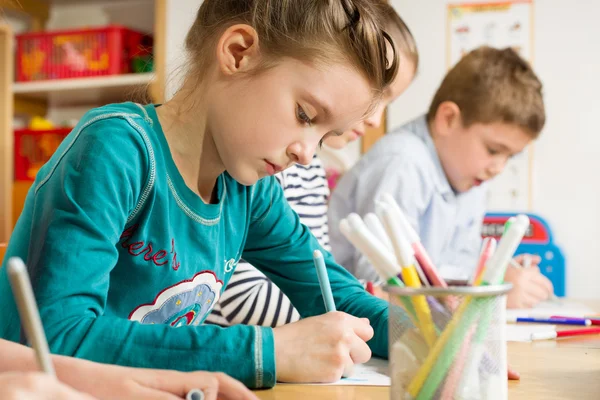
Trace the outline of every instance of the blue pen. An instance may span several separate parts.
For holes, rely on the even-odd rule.
[[[319,282],[325,306],[327,312],[336,311],[336,307],[332,293],[328,276],[323,256],[320,250],[315,250],[313,253],[313,258],[316,269]]]
[[[512,323],[520,322],[533,323],[542,323],[562,325],[570,325],[587,326],[591,326],[592,324],[591,320],[587,319],[565,318],[545,318],[523,317],[517,317],[515,318],[507,318],[507,322]]]

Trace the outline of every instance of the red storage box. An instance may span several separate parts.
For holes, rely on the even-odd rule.
[[[27,33],[16,36],[17,43],[16,52],[16,80],[21,82],[42,80],[122,74],[132,72],[132,62],[134,58],[141,57],[148,58],[152,51],[152,37],[117,25],[112,25],[106,27],[91,29]]]
[[[65,137],[71,132],[72,128],[60,128],[49,130],[38,130],[22,129],[14,131],[14,144],[15,148],[14,155],[14,162],[15,180],[19,181],[34,180],[36,175],[39,170],[50,158]]]

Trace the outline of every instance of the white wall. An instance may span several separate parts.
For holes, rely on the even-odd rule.
[[[106,1],[100,1],[75,3],[71,2],[58,2],[53,4],[50,10],[50,16],[46,26],[47,30],[58,29],[74,29],[100,26],[104,26],[108,24],[120,24],[132,29],[148,33],[153,32],[154,18],[154,0],[130,0]]]
[[[600,79],[597,72],[600,68],[600,54],[597,43],[600,33],[597,17],[600,13],[600,1],[536,0],[534,12],[534,67],[543,82],[547,115],[547,124],[541,137],[534,147],[533,164],[533,211],[545,217],[553,228],[556,241],[565,251],[567,262],[567,295],[577,297],[600,297],[600,266],[596,265],[595,239],[600,237],[600,179],[595,175],[600,169],[600,137],[596,115],[600,107]],[[446,71],[446,7],[449,0],[392,0],[392,4],[406,21],[416,38],[421,58],[420,71],[412,86],[389,108],[388,127],[393,128],[424,112]]]
[[[166,96],[167,100],[172,96],[179,86],[184,72],[183,67],[185,61],[185,56],[184,41],[187,33],[193,23],[202,0],[167,0],[166,37],[166,74],[167,72]]]

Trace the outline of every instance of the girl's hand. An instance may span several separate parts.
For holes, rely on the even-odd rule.
[[[204,393],[206,400],[214,400],[218,399],[229,400],[258,400],[258,398],[240,382],[222,373],[202,372],[182,372],[166,370],[131,368],[94,363],[76,359],[68,368],[62,368],[62,364],[56,363],[57,371],[63,380],[78,390],[92,394],[99,399],[122,400],[176,400],[185,398],[188,392],[193,389],[201,389]],[[75,359],[61,358],[61,361],[71,362]]]
[[[342,312],[331,312],[326,314],[301,320],[294,323],[275,328],[274,333],[277,380],[283,382],[306,383],[310,382],[319,383],[333,382],[340,379],[345,371],[350,371],[353,365],[366,362],[371,358],[371,352],[366,342],[373,337],[374,332],[367,319],[355,317]]]
[[[9,372],[0,374],[1,399],[6,400],[93,400],[94,398],[84,393],[80,393],[58,381],[57,379],[41,372]]]

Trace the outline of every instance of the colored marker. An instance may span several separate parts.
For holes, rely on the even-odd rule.
[[[315,250],[313,253],[313,260],[315,265],[320,286],[327,313],[328,312],[336,311],[336,307],[332,293],[327,271],[324,260],[323,255],[320,250]]]
[[[579,329],[569,330],[555,331],[532,333],[531,336],[531,340],[535,341],[538,340],[544,340],[555,339],[561,337],[567,337],[585,335],[592,335],[600,333],[600,328],[589,328],[587,329]]]
[[[364,216],[364,221],[367,227],[371,232],[388,250],[392,251],[392,245],[390,240],[381,222],[375,213],[369,213]]]
[[[341,220],[339,226],[341,233],[364,255],[369,259],[369,261],[382,280],[386,282],[391,286],[404,287],[404,283],[397,277],[400,271],[392,253],[383,246],[368,229],[358,214],[352,213],[346,218]],[[404,306],[408,312],[409,316],[416,325],[416,313],[412,304],[406,297],[401,297]]]
[[[192,389],[187,393],[186,400],[204,400],[205,398],[204,392],[202,390],[198,389]]]
[[[600,325],[600,319],[590,318],[578,318],[563,316],[552,316],[549,318],[556,319],[585,319],[590,321],[591,323],[591,325]]]
[[[408,392],[415,399],[431,399],[445,377],[454,360],[456,354],[460,348],[459,342],[463,340],[473,322],[479,315],[479,301],[471,305],[472,297],[468,296],[463,301],[455,313],[452,319],[436,342],[421,367],[408,386]],[[503,235],[497,249],[489,261],[482,278],[482,285],[501,283],[511,258],[522,239],[529,224],[529,218],[524,215],[519,215],[516,220]],[[505,370],[506,366],[500,365],[501,370]]]
[[[358,214],[352,213],[340,222],[340,231],[362,254],[366,256],[373,267],[384,281],[391,285],[396,286],[404,287],[404,284],[399,280],[397,276],[401,271],[397,264],[394,256],[369,230],[364,222]]]
[[[419,236],[408,220],[405,214],[393,197],[389,194],[382,194],[382,200],[390,206],[398,219],[401,225],[402,230],[407,237],[414,251],[414,255],[424,274],[431,284],[438,287],[447,287],[447,284],[433,263],[422,244]]]
[[[513,223],[516,221],[516,217],[512,216],[506,222],[504,226],[503,234],[505,234],[508,230],[512,224]]]
[[[478,262],[476,270],[471,283],[476,286],[480,284],[484,272],[488,261],[491,257],[496,249],[497,243],[496,239],[491,237],[486,237],[483,241],[482,248]]]
[[[553,318],[545,319],[547,318],[524,317],[516,317],[512,318],[507,318],[506,323],[517,323],[521,322],[526,323],[541,323],[561,325],[570,325],[587,326],[591,326],[592,322],[588,319],[566,318]]]
[[[398,262],[402,268],[402,275],[404,282],[408,287],[421,288],[421,282],[415,266],[416,261],[414,255],[411,245],[402,231],[399,222],[396,217],[396,213],[393,212],[391,206],[386,204],[379,207],[380,216],[387,233],[390,238]],[[414,307],[418,318],[418,325],[428,345],[432,348],[437,339],[437,336],[430,309],[425,296],[418,295],[411,298]]]
[[[35,351],[37,361],[43,372],[53,377],[57,377],[51,360],[49,348],[32,288],[25,264],[19,257],[13,257],[8,260],[8,275],[19,313],[22,324],[28,341]]]

